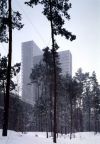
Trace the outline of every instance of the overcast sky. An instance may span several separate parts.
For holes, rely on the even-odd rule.
[[[94,69],[97,74],[99,82],[100,82],[100,47],[99,49],[100,41],[100,27],[99,29],[100,23],[100,0],[70,0],[71,4],[72,2],[72,7],[69,11],[70,17],[71,15],[71,20],[66,22],[65,26],[67,30],[71,31],[72,33],[76,35],[77,39],[75,41],[71,42],[59,36],[57,36],[57,41],[59,45],[60,46],[59,51],[64,50],[70,50],[72,54],[73,62],[73,75],[80,67],[82,68],[84,72],[89,72],[91,73]],[[45,17],[41,14],[42,8],[41,6],[37,6],[33,8],[33,9],[23,4],[25,0],[12,0],[13,2],[13,8],[19,10],[22,15],[22,21],[24,24],[24,28],[20,31],[14,30],[13,35],[13,63],[20,62],[21,60],[21,43],[30,40],[32,40],[42,49],[47,46],[51,46],[50,25],[50,24]],[[0,53],[1,51],[3,55],[8,52],[7,51],[7,46],[4,44],[0,44]]]

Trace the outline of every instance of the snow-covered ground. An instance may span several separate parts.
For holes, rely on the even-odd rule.
[[[2,137],[2,132],[0,129],[0,144],[53,144],[52,139],[50,136],[47,140],[46,135],[46,133],[31,132],[25,133],[27,134],[18,133],[13,131],[9,131],[8,134],[8,136],[6,137]],[[90,132],[85,132],[83,133],[77,133],[74,135],[73,136],[73,137],[70,141],[69,135],[59,135],[59,138],[57,140],[57,144],[100,144],[100,134],[93,135],[95,134],[93,132],[89,133]]]

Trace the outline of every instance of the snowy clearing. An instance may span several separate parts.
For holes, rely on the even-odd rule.
[[[19,133],[13,131],[9,131],[8,134],[8,136],[6,137],[2,137],[2,130],[0,130],[0,144],[53,144],[52,139],[50,136],[47,140],[46,135],[46,133],[34,132],[29,132],[25,134]],[[100,144],[100,134],[93,135],[95,134],[92,131],[91,133],[87,132],[82,132],[84,133],[77,133],[74,135],[73,136],[73,137],[70,141],[69,135],[59,135],[59,138],[57,140],[57,144]]]

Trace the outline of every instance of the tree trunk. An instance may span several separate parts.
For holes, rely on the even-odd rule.
[[[7,75],[7,79],[6,92],[6,96],[4,106],[4,116],[3,127],[3,131],[2,135],[5,136],[7,136],[8,122],[8,118],[9,108],[9,104],[10,90],[10,79],[11,67],[12,53],[12,12],[11,8],[12,10],[11,6],[12,8],[11,4],[11,0],[8,0],[9,12],[9,19],[8,17],[9,21],[9,47],[8,58],[8,62]]]
[[[73,115],[72,106],[72,99],[70,97],[70,110],[71,108],[70,113],[71,118],[70,121],[70,140],[72,137],[72,113]]]
[[[54,125],[53,130],[54,134],[53,138],[53,142],[56,143],[56,137],[57,129],[57,125],[56,112],[56,108],[57,98],[57,94],[56,81],[56,68],[55,55],[55,51],[54,38],[53,24],[52,21],[52,4],[51,0],[50,1],[50,9],[51,23],[51,30],[52,44],[52,49],[53,59],[54,73]]]
[[[90,108],[91,110],[90,103],[90,98],[88,94],[89,107],[89,114],[88,112],[89,117],[88,130],[90,133],[90,129],[91,125],[90,127],[91,120],[90,118],[91,116],[91,112]]]
[[[50,89],[49,92],[50,90],[50,127],[51,135],[52,137],[53,128],[52,119],[53,121],[52,110],[52,101],[53,103],[52,96],[52,85],[51,84],[49,85]]]

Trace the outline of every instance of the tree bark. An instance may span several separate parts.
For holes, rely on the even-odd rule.
[[[52,15],[52,0],[50,0],[50,9],[51,23],[51,30],[52,44],[52,49],[53,59],[54,73],[54,124],[53,131],[54,133],[53,138],[53,142],[56,143],[56,138],[57,128],[57,124],[56,111],[57,95],[57,91],[56,82],[56,68],[55,55],[55,47],[54,40],[55,42],[54,37],[54,32],[53,28]]]
[[[8,0],[9,12],[9,18],[8,16],[9,24],[9,28],[8,26],[9,30],[9,48],[8,57],[8,61],[7,76],[7,80],[6,91],[6,95],[4,105],[4,116],[3,127],[3,131],[2,135],[5,136],[7,136],[8,123],[9,109],[9,104],[10,90],[10,79],[11,67],[12,53],[12,9],[11,0]]]

